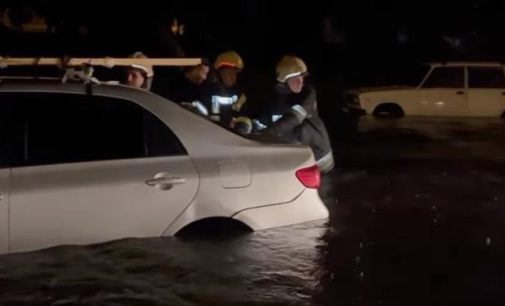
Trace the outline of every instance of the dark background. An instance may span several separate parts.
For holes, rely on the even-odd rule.
[[[0,29],[0,55],[53,56],[125,56],[140,49],[150,56],[206,56],[212,59],[220,52],[235,48],[244,58],[246,66],[242,79],[256,93],[274,79],[274,65],[284,53],[293,53],[306,59],[318,91],[320,112],[332,134],[337,168],[333,175],[325,177],[321,195],[333,213],[327,232],[318,243],[318,269],[306,275],[314,250],[311,228],[286,229],[272,234],[261,233],[222,243],[182,243],[176,240],[133,240],[82,248],[66,247],[8,257],[0,262],[0,305],[82,304],[153,304],[169,301],[192,303],[200,305],[306,305],[311,298],[319,305],[504,305],[505,264],[504,213],[505,127],[503,121],[489,119],[405,118],[400,121],[366,120],[358,135],[346,132],[345,116],[339,110],[342,94],[350,87],[398,83],[415,83],[419,78],[417,66],[423,62],[451,60],[505,61],[505,1],[370,1],[239,1],[138,1],[134,3],[95,1],[11,1],[0,6],[5,11],[8,6],[11,24]],[[49,33],[27,33],[20,30],[20,25],[38,14],[47,18]],[[186,27],[184,35],[174,35],[170,28],[175,18]],[[337,140],[343,135],[358,140],[342,146]],[[155,79],[164,83],[163,72],[157,69]],[[311,278],[318,279],[315,290]]]
[[[417,84],[421,77],[417,66],[426,61],[470,60],[501,61],[505,59],[505,2],[484,0],[476,1],[413,1],[375,0],[333,1],[324,0],[302,1],[223,0],[209,1],[184,0],[142,1],[131,2],[115,1],[12,0],[1,2],[0,8],[12,23],[0,29],[0,55],[53,56],[125,56],[139,50],[152,57],[205,56],[213,60],[218,53],[232,49],[238,51],[244,59],[246,67],[241,80],[256,92],[273,81],[275,64],[283,54],[294,54],[303,58],[308,64],[312,80],[317,85],[322,116],[329,124],[337,113],[345,90],[351,87],[390,84]],[[20,26],[38,16],[46,18],[47,33],[30,33],[20,30]],[[184,34],[174,33],[171,27],[175,20],[184,27]],[[157,69],[158,83],[164,83],[163,71]]]
[[[359,66],[390,66],[404,60],[420,61],[433,60],[466,59],[503,60],[505,24],[503,20],[505,5],[504,1],[398,1],[388,0],[380,1],[366,0],[344,1],[304,1],[218,0],[214,1],[176,0],[156,2],[149,0],[127,3],[123,1],[82,1],[40,0],[24,1],[1,1],[0,8],[9,8],[8,14],[13,24],[27,22],[34,16],[44,16],[52,34],[28,34],[6,29],[1,32],[3,40],[0,49],[2,53],[18,53],[44,55],[74,54],[97,55],[120,55],[142,50],[151,55],[170,56],[205,55],[211,58],[223,50],[234,49],[244,56],[248,70],[271,70],[280,56],[286,53],[294,53],[306,59],[313,70],[324,76],[344,68],[354,70]],[[175,18],[186,28],[183,36],[171,35],[170,26]]]

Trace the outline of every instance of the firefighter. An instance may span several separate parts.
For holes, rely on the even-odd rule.
[[[318,113],[316,91],[311,85],[305,83],[305,78],[308,73],[306,65],[302,59],[294,56],[284,56],[277,65],[276,70],[277,81],[274,87],[274,94],[272,100],[264,109],[259,119],[266,129],[265,131],[291,143],[298,143],[310,146],[318,163],[322,172],[329,172],[334,166],[333,154],[328,134],[325,126]]]
[[[252,126],[251,120],[245,116],[247,97],[239,85],[238,78],[244,67],[244,62],[238,53],[234,51],[228,51],[218,55],[214,63],[214,68],[216,71],[216,76],[211,80],[204,96],[205,103],[209,110],[209,116],[211,120],[217,122],[226,128],[234,129],[242,134],[246,134],[250,133]]]
[[[209,61],[205,58],[202,58],[202,63],[196,66],[184,67],[182,73],[175,78],[170,84],[166,94],[162,94],[170,100],[190,109],[203,116],[209,116],[209,109],[203,103],[205,86],[210,67]]]
[[[154,74],[152,66],[144,65],[132,65],[127,68],[125,84],[130,86],[147,90],[150,90]],[[130,56],[130,58],[139,59],[147,59],[147,56],[140,52],[136,52]]]

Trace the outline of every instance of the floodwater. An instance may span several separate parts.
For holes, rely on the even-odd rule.
[[[505,305],[505,178],[505,123],[499,120],[411,119],[377,121],[367,119],[361,123],[359,136],[351,143],[336,149],[338,168],[330,175],[325,177],[321,195],[331,212],[330,222],[317,222],[252,233],[229,239],[183,241],[176,238],[150,239],[133,239],[85,247],[70,246],[0,257],[0,305],[431,305]]]

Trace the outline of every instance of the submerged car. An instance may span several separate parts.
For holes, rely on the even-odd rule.
[[[318,195],[320,173],[309,147],[295,145],[265,144],[236,135],[161,97],[146,91],[115,85],[63,84],[30,82],[21,84],[0,84],[0,253],[21,252],[68,244],[91,244],[125,238],[171,236],[211,220],[211,224],[234,223],[251,230],[259,230],[328,218],[328,211]]]
[[[439,116],[462,117],[505,117],[505,82],[504,65],[499,63],[453,62],[455,63],[430,63],[428,72],[417,87],[396,86],[376,88],[367,88],[351,91],[347,97],[347,104],[364,110],[366,114],[381,117],[392,117],[397,118],[405,116]]]

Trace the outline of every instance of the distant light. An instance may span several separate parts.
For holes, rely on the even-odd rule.
[[[176,19],[175,18],[172,22],[171,29],[172,33],[176,35],[177,35],[178,29],[178,20]]]
[[[179,24],[178,20],[175,17],[175,20],[174,18],[170,27],[171,32],[176,36],[183,36],[185,32],[185,25],[183,24]]]

